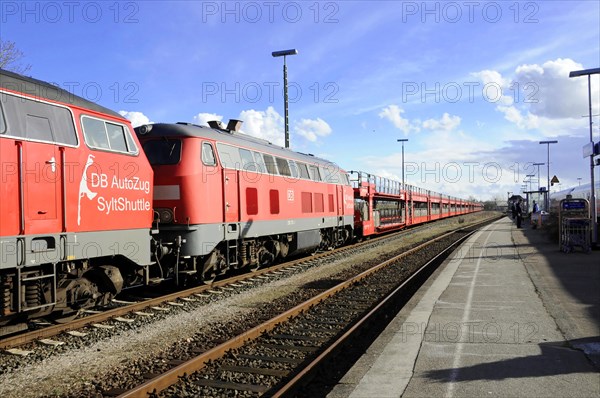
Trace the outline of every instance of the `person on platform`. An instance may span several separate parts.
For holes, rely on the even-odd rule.
[[[518,200],[515,207],[516,213],[516,220],[517,228],[521,228],[522,219],[522,215],[521,200]]]
[[[537,201],[533,201],[533,213],[538,213],[539,211],[539,205],[535,202]]]
[[[511,204],[511,208],[512,216],[513,220],[515,220],[517,212],[516,214],[516,207],[515,202],[512,202]]]

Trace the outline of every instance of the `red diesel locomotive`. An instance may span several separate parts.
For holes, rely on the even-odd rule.
[[[195,278],[202,282],[208,282],[230,269],[245,267],[256,269],[292,255],[335,247],[346,243],[352,235],[354,210],[352,189],[346,173],[335,165],[322,159],[281,148],[261,139],[238,133],[241,121],[231,120],[226,128],[216,121],[205,127],[186,123],[146,125],[136,128],[146,154],[154,169],[154,204],[159,223],[158,261],[163,263],[163,268],[173,269],[175,275]]]
[[[477,204],[470,203],[359,172],[349,174],[324,159],[300,153],[239,133],[240,121],[231,121],[226,128],[217,121],[206,127],[185,123],[144,125],[133,130],[130,123],[119,114],[49,84],[0,70],[0,167],[2,178],[0,189],[0,335],[12,325],[34,317],[51,316],[58,320],[70,319],[80,309],[105,304],[124,288],[172,280],[179,284],[208,282],[231,269],[256,269],[292,255],[330,249],[352,240],[440,218],[481,210]]]
[[[76,313],[77,309],[105,303],[124,287],[144,282],[143,268],[151,263],[150,230],[153,218],[152,201],[153,173],[129,122],[117,113],[75,96],[48,83],[0,70],[0,165],[2,180],[0,187],[0,326],[15,319],[52,314],[61,319]]]

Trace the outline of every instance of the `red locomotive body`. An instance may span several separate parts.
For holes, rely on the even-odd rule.
[[[354,191],[355,208],[354,224],[355,232],[358,237],[366,237],[407,227],[439,219],[482,210],[482,204],[466,201],[413,186],[409,185],[402,186],[400,182],[358,171],[350,171],[350,177]]]
[[[0,189],[0,325],[11,318],[40,316],[53,312],[65,316],[81,308],[105,302],[124,286],[144,279],[138,265],[150,264],[150,229],[152,221],[152,170],[141,150],[130,123],[118,114],[44,82],[0,70],[0,164],[2,179]]]
[[[240,121],[231,121],[227,130],[214,121],[211,128],[184,123],[147,125],[136,129],[155,174],[154,208],[159,218],[159,259],[177,279],[183,276],[207,282],[230,269],[246,267],[254,269],[290,255],[338,246],[346,242],[352,236],[353,218],[353,193],[346,173],[333,164],[315,157],[294,152],[237,132]]]

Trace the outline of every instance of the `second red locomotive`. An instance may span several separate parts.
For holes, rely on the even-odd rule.
[[[241,121],[232,120],[226,129],[218,122],[211,122],[212,128],[185,123],[147,125],[136,129],[155,174],[154,206],[159,220],[158,259],[170,268],[176,277],[192,277],[206,283],[229,269],[247,267],[255,269],[291,255],[339,246],[347,242],[353,234],[354,216],[353,192],[346,173],[335,165],[325,160],[291,151],[238,132]]]

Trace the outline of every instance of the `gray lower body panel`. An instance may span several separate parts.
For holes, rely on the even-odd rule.
[[[151,264],[151,239],[149,229],[137,229],[133,230],[122,230],[36,235],[0,237],[0,269],[8,269],[19,267],[37,266],[42,264],[81,260],[90,258],[121,255],[140,265]]]
[[[163,242],[174,242],[178,236],[185,240],[181,248],[181,256],[203,256],[211,253],[218,244],[224,240],[252,239],[264,236],[295,233],[301,231],[317,230],[331,228],[353,228],[354,222],[353,216],[326,217],[280,220],[254,221],[237,223],[201,224],[186,226],[159,226],[159,236]]]

